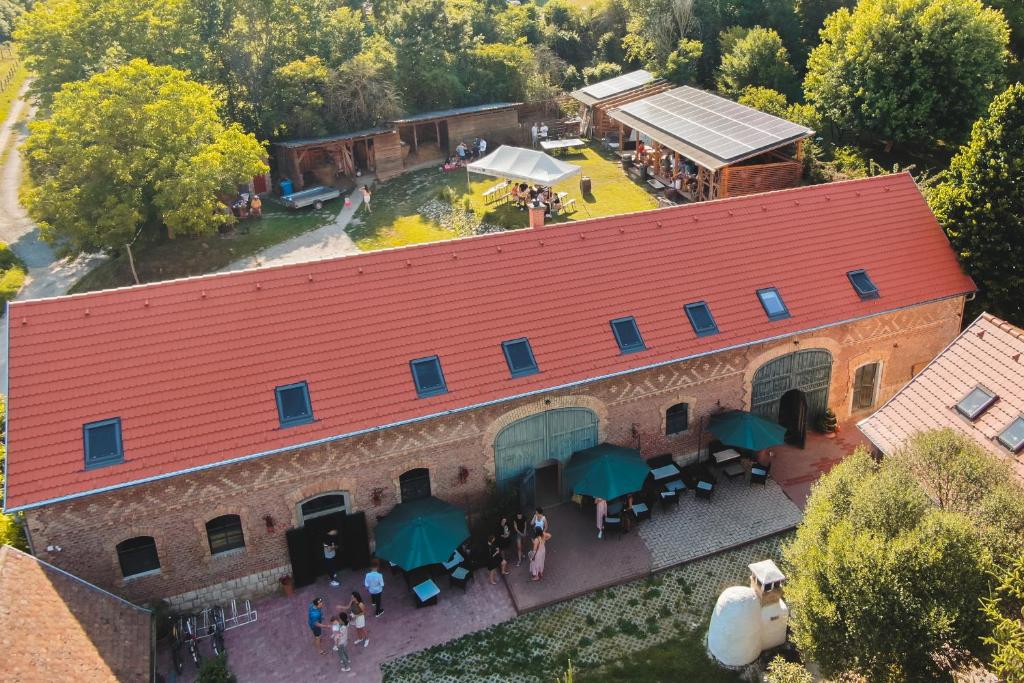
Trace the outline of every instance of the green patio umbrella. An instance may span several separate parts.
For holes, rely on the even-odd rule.
[[[375,531],[376,543],[376,555],[397,565],[407,571],[428,565],[442,563],[448,560],[458,545],[470,536],[464,510],[433,497],[428,497],[399,504],[385,517],[380,519]]]
[[[773,446],[783,444],[786,430],[783,426],[746,411],[733,410],[711,416],[708,429],[724,444],[730,446],[752,450],[760,450]]]
[[[609,500],[640,490],[651,470],[637,450],[605,443],[574,453],[564,471],[564,477],[574,493],[602,498]]]

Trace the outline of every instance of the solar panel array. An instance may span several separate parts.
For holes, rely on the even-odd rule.
[[[654,76],[646,70],[639,70],[587,86],[579,91],[597,100],[601,100],[646,84],[654,80]]]
[[[805,127],[695,88],[684,86],[676,89],[651,96],[622,106],[619,110],[674,137],[684,141],[724,161],[746,157],[760,150],[770,149],[781,142],[800,138],[813,132]]]

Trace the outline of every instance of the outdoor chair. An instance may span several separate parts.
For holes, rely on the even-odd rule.
[[[465,567],[460,565],[453,570],[449,575],[449,583],[451,588],[458,586],[465,592],[467,588],[468,581],[473,578],[473,574]]]
[[[615,531],[619,540],[623,536],[624,529],[621,517],[605,517],[604,522],[604,538],[608,538],[611,531]]]
[[[755,465],[751,468],[750,477],[750,484],[752,485],[758,483],[765,487],[770,471],[770,466]]]
[[[708,481],[702,480],[696,484],[695,491],[696,497],[707,500],[710,500],[714,489],[714,484]]]
[[[651,508],[645,503],[634,503],[634,505],[631,511],[633,516],[634,521],[638,523],[642,520],[651,518]]]
[[[667,490],[660,492],[659,497],[661,501],[662,509],[667,511],[670,505],[674,505],[678,508],[680,496],[677,490],[667,491]]]

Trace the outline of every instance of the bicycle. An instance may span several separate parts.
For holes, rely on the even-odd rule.
[[[182,674],[184,663],[182,659],[180,650],[182,644],[180,622],[172,617],[168,617],[171,622],[171,653],[174,669],[177,674]]]
[[[211,642],[214,655],[218,656],[226,651],[224,636],[224,632],[226,628],[223,608],[219,607],[209,608],[204,615],[204,622],[209,624],[207,635],[212,636]]]
[[[187,637],[186,644],[190,655],[197,669],[201,666],[202,658],[199,648],[199,646],[195,615],[183,617],[184,631]]]

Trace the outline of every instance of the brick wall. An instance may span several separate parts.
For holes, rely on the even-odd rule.
[[[856,369],[867,362],[882,363],[876,407],[909,380],[914,367],[931,360],[960,330],[963,300],[957,299],[912,308],[858,322],[554,392],[318,446],[53,505],[27,514],[33,545],[47,561],[136,602],[171,596],[177,604],[192,605],[276,589],[276,579],[288,564],[284,528],[298,524],[298,502],[331,490],[349,492],[351,510],[365,510],[370,527],[399,500],[399,475],[412,468],[428,467],[433,495],[470,508],[482,503],[486,479],[494,476],[493,440],[503,427],[520,418],[557,407],[587,407],[598,415],[600,440],[636,446],[648,457],[669,451],[681,459],[695,456],[700,421],[719,407],[749,408],[752,375],[766,362],[798,349],[825,348],[834,356],[829,403],[841,420],[851,417],[851,387]],[[114,547],[121,541],[141,534],[154,537],[162,565],[158,574],[122,579]],[[204,522],[223,514],[239,514],[243,525],[246,548],[210,557]],[[665,408],[684,401],[690,404],[690,430],[665,436]],[[265,514],[277,521],[274,532],[266,530]],[[50,544],[63,547],[59,554],[43,551]],[[469,469],[468,481],[459,482],[461,467]],[[375,488],[381,491],[379,505],[372,500]]]

